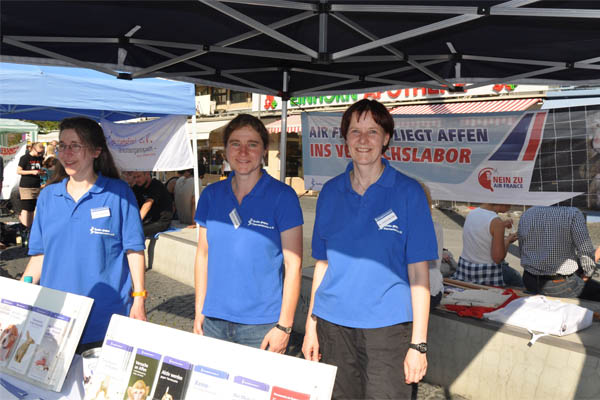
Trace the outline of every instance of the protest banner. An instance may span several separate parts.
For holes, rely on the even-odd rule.
[[[532,176],[545,131],[550,110],[535,112],[520,112],[456,115],[451,114],[414,116],[394,115],[395,127],[388,150],[382,155],[398,170],[428,185],[434,199],[443,200],[502,203],[530,205],[547,205],[554,204],[581,194],[575,191],[531,191]],[[320,190],[327,180],[343,172],[351,158],[340,131],[342,113],[329,113],[315,112],[302,114],[302,139],[305,188],[309,190]]]

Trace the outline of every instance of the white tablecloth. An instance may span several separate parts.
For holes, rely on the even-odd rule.
[[[0,383],[0,399],[5,400],[70,400],[81,400],[84,398],[83,375],[83,366],[81,356],[75,355],[70,368],[63,385],[63,390],[59,393],[42,389],[33,385],[6,374],[0,372],[0,377],[11,384],[28,393],[25,397],[18,397],[8,391]]]

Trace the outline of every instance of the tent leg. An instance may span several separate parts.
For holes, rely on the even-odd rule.
[[[281,122],[280,145],[280,181],[285,183],[286,171],[286,160],[287,128],[287,106],[288,100],[287,96],[288,90],[288,71],[284,69],[283,74],[283,88],[282,107]]]
[[[199,172],[198,164],[197,133],[197,123],[196,114],[192,115],[193,133],[193,137],[192,141],[193,141],[192,145],[194,158],[194,188],[195,204],[198,204],[199,197],[200,191],[198,180],[198,176]],[[197,234],[200,232],[197,228]]]

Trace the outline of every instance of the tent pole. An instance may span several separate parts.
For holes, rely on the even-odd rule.
[[[192,122],[193,126],[192,127],[193,131],[192,140],[193,141],[192,145],[194,157],[194,166],[193,164],[194,172],[194,192],[195,204],[198,204],[200,190],[198,182],[198,176],[199,172],[198,165],[197,132],[197,125],[196,112],[192,117]],[[197,229],[197,235],[200,233]]]
[[[282,107],[281,122],[280,145],[280,151],[279,149],[280,157],[280,181],[285,183],[286,171],[286,154],[287,132],[287,113],[288,91],[288,71],[284,69],[283,74],[283,86]]]

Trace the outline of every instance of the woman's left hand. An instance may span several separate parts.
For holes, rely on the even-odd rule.
[[[287,347],[289,341],[290,335],[275,327],[273,327],[265,336],[261,344],[261,349],[282,354],[284,354]]]
[[[145,299],[144,298],[140,296],[135,296],[134,299],[133,304],[131,308],[129,317],[135,319],[139,320],[146,321],[145,303]]]
[[[420,352],[414,349],[409,349],[405,358],[404,363],[404,369],[405,381],[407,384],[416,383],[420,382],[423,377],[425,376],[427,368],[427,361],[426,354]]]

